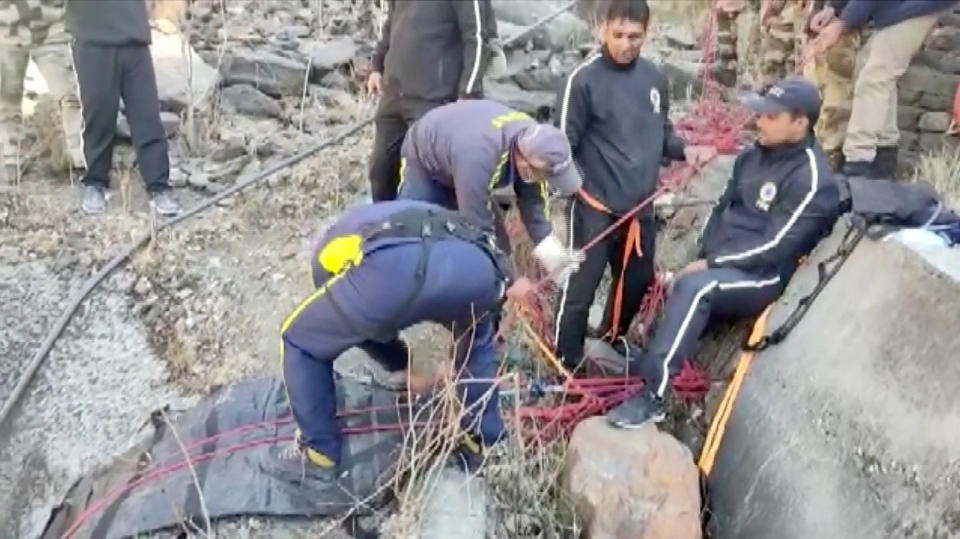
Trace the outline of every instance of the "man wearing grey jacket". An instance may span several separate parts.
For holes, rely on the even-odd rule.
[[[488,61],[485,44],[497,33],[490,0],[386,0],[389,11],[373,61],[373,71],[367,83],[368,92],[381,97],[375,117],[375,138],[370,170],[371,193],[374,201],[396,199],[399,178],[400,147],[409,126],[431,109],[460,98],[482,98],[481,84]]]
[[[169,183],[169,160],[166,134],[161,122],[158,92],[150,49],[151,35],[146,3],[142,0],[68,0],[66,12],[67,27],[73,38],[72,51],[84,118],[83,148],[88,169],[82,180],[84,187],[82,209],[89,214],[100,214],[106,210],[106,198],[112,161],[116,124],[121,98],[129,122],[139,170],[151,199],[151,205],[160,215],[175,215],[181,210],[172,195]]]

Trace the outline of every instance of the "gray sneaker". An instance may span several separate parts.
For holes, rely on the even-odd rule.
[[[151,194],[151,206],[156,210],[159,215],[166,216],[175,216],[181,212],[181,207],[172,194],[171,189]]]
[[[101,187],[93,185],[89,185],[84,187],[84,192],[81,207],[84,212],[89,215],[96,215],[103,214],[106,210],[106,199],[104,191]]]

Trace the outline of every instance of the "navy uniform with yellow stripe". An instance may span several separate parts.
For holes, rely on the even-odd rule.
[[[429,201],[459,211],[467,221],[485,230],[492,231],[499,226],[492,205],[492,192],[499,188],[513,185],[522,220],[534,244],[538,244],[550,235],[552,230],[547,214],[547,181],[527,182],[520,178],[514,160],[519,138],[535,130],[555,128],[539,124],[526,114],[490,100],[465,100],[432,109],[412,126],[401,148],[401,183],[398,198]],[[566,161],[570,169],[569,145],[559,132],[555,134],[565,142],[553,156],[544,155],[551,164]]]
[[[468,415],[463,425],[473,427],[478,438],[487,445],[502,437],[503,427],[498,409],[496,389],[488,381],[496,377],[492,318],[485,313],[497,308],[509,281],[501,254],[490,236],[464,222],[456,213],[420,201],[391,201],[356,207],[345,213],[325,234],[315,249],[311,267],[316,291],[287,318],[282,327],[283,372],[292,410],[312,463],[329,466],[340,461],[341,433],[337,418],[333,363],[340,354],[354,346],[362,349],[391,372],[407,368],[409,351],[397,332],[407,327],[427,320],[449,326],[454,334],[454,354],[457,370],[463,377],[487,380],[461,384]]]

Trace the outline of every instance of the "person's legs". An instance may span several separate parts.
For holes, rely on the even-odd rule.
[[[123,73],[122,84],[122,96],[125,107],[125,112],[130,125],[132,141],[136,150],[138,167],[148,192],[157,193],[170,190],[169,179],[169,158],[167,137],[160,118],[160,106],[155,74],[149,46],[127,46],[120,49]]]
[[[736,85],[738,70],[738,63],[737,48],[738,44],[737,19],[743,7],[739,2],[727,2],[716,6],[717,28],[717,50],[718,64],[715,70],[715,76],[718,82],[727,86],[732,87]]]
[[[371,195],[374,202],[396,199],[400,177],[399,173],[400,163],[400,149],[409,126],[402,113],[400,98],[384,95],[379,103],[374,122],[375,126],[374,142],[370,165],[369,175]]]
[[[854,32],[843,37],[839,43],[827,53],[826,57],[815,62],[816,77],[822,96],[821,114],[815,128],[815,133],[833,169],[838,171],[842,163],[842,148],[851,112],[851,102],[853,95],[853,84],[857,50],[860,42],[860,32]]]
[[[669,387],[669,379],[679,372],[683,360],[692,357],[696,350],[696,345],[712,314],[716,313],[725,316],[748,316],[758,314],[767,305],[778,297],[780,292],[779,277],[760,278],[737,269],[717,268],[685,276],[676,283],[673,291],[666,304],[663,318],[657,328],[644,357],[641,369],[650,388],[661,398],[665,396]]]
[[[611,270],[614,278],[605,311],[603,327],[610,329],[612,337],[626,336],[634,318],[639,310],[645,295],[654,277],[654,266],[656,231],[656,222],[652,219],[639,222],[641,256],[636,253],[636,240],[629,234],[620,234],[611,257]],[[629,248],[629,253],[625,258],[625,253]]]
[[[649,421],[658,421],[663,418],[663,402],[669,390],[670,379],[680,371],[683,359],[694,355],[698,339],[713,315],[744,317],[757,315],[780,295],[781,289],[779,277],[768,278],[758,277],[736,269],[717,268],[688,275],[677,281],[666,305],[663,318],[657,328],[646,352],[639,357],[639,370],[645,378],[645,388],[642,394],[620,405],[608,414],[608,422],[626,428],[637,427]]]
[[[65,142],[65,152],[72,167],[76,169],[84,168],[84,162],[81,135],[83,121],[80,103],[77,93],[77,84],[71,61],[69,45],[69,36],[64,32],[51,32],[43,44],[33,48],[31,55],[43,77],[52,98],[57,100]]]
[[[14,181],[21,167],[22,148],[20,147],[22,127],[21,107],[24,88],[24,79],[30,56],[29,48],[12,45],[3,45],[0,49],[0,124],[2,151],[2,163],[8,181]]]
[[[560,288],[559,306],[556,315],[554,338],[559,355],[568,368],[576,368],[583,361],[583,351],[590,309],[594,301],[596,289],[602,278],[611,257],[620,255],[615,252],[617,243],[615,235],[603,240],[585,253],[585,259],[580,265],[577,271],[569,275]],[[573,198],[569,204],[568,212],[569,234],[567,244],[575,248],[580,248],[612,223],[610,217],[593,209],[578,198]]]
[[[855,83],[852,110],[843,147],[848,172],[859,172],[874,161],[878,144],[882,141],[889,145],[899,139],[899,134],[896,130],[896,109],[890,110],[891,105],[896,105],[897,80],[907,69],[912,58],[922,45],[927,35],[936,23],[939,13],[906,20],[878,31],[870,38],[868,55]]]
[[[104,190],[109,187],[109,176],[112,165],[113,149],[121,90],[121,83],[118,62],[118,48],[73,42],[72,55],[78,83],[83,115],[83,149],[87,169],[82,181],[86,186],[94,186]]]

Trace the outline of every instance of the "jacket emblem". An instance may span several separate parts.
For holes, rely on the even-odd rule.
[[[761,187],[759,193],[759,197],[756,203],[757,207],[763,211],[769,211],[771,205],[777,194],[777,187],[775,182],[771,181],[766,181]]]
[[[661,114],[661,98],[659,90],[656,88],[652,88],[650,92],[650,99],[654,114]]]

